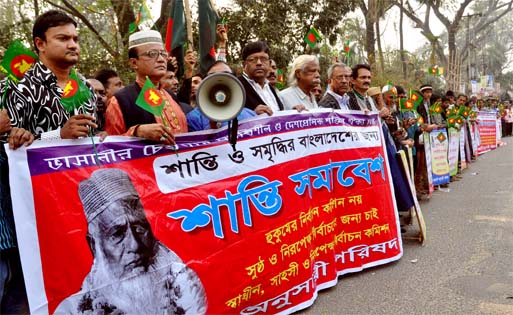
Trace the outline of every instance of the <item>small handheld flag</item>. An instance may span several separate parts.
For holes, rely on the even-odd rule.
[[[75,109],[83,105],[91,96],[91,92],[82,80],[78,78],[75,70],[73,69],[70,74],[69,78],[64,87],[60,101],[62,106],[67,112],[71,112]]]
[[[138,106],[156,116],[162,116],[162,112],[165,104],[163,97],[159,91],[155,87],[148,77],[147,77],[142,89],[137,98],[136,103]]]
[[[30,69],[34,62],[37,57],[33,52],[22,44],[20,40],[13,40],[9,45],[5,53],[4,57],[0,66],[0,70],[5,73],[12,81],[17,82],[23,77],[26,71]]]

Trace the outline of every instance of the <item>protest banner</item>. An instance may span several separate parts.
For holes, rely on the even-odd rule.
[[[240,123],[236,151],[227,143],[227,128],[177,136],[178,153],[171,147],[127,137],[110,137],[96,145],[96,154],[88,140],[37,141],[29,147],[8,152],[15,218],[31,313],[88,313],[109,310],[130,314],[170,311],[185,314],[228,314],[291,313],[311,305],[317,296],[317,291],[335,285],[338,276],[400,259],[403,250],[381,126],[377,115],[321,111],[314,113],[298,113],[250,120]],[[134,258],[126,261],[130,246],[134,246]]]
[[[466,142],[466,130],[464,125],[462,125],[460,131],[460,138],[459,143],[460,147],[459,152],[460,157],[459,158],[460,164],[459,169],[463,170],[467,168],[466,155],[466,150],[465,146]]]
[[[447,132],[445,128],[435,129],[430,132],[431,142],[431,151],[432,171],[433,185],[437,186],[442,184],[449,183],[450,181],[448,158],[448,139]]]
[[[425,156],[426,160],[427,176],[429,189],[428,190],[429,194],[428,195],[429,197],[433,194],[434,190],[433,178],[432,163],[432,157],[431,140],[430,133],[428,132],[423,132],[422,136],[424,139]]]
[[[497,128],[497,120],[496,113],[492,111],[479,111],[477,118],[477,123],[479,135],[479,139],[478,154],[480,155],[491,150],[496,149],[497,145],[497,139],[498,135]]]
[[[449,140],[448,155],[448,159],[450,174],[450,176],[453,176],[457,174],[458,170],[458,160],[460,144],[460,133],[457,129],[453,128],[449,128],[448,133]]]

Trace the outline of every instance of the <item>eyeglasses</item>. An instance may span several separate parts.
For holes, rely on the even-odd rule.
[[[344,79],[346,79],[348,82],[351,78],[351,75],[341,75],[334,77],[335,80],[340,82],[341,81]]]
[[[96,93],[103,97],[104,96],[106,96],[106,94],[105,90],[95,90]]]
[[[246,62],[252,63],[256,63],[259,59],[261,62],[262,63],[268,63],[270,60],[270,58],[265,56],[261,56],[259,57],[248,57],[246,60]]]
[[[163,50],[151,50],[144,53],[141,53],[140,56],[146,56],[150,58],[151,59],[156,59],[159,57],[157,56],[161,56],[165,59],[167,59],[169,55],[167,51]]]

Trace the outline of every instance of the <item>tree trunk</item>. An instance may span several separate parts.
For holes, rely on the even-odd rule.
[[[401,0],[400,13],[399,26],[400,46],[400,55],[402,67],[403,78],[406,82],[407,78],[407,64],[406,55],[404,49],[404,41],[403,24],[404,12],[402,0]]]
[[[368,60],[368,62],[372,69],[374,69],[375,63],[375,40],[374,23],[371,22],[373,21],[366,20],[366,48]]]
[[[459,89],[459,84],[460,64],[459,66],[460,61],[457,55],[456,46],[456,31],[453,26],[448,29],[448,39],[449,59],[447,72],[449,75],[449,86],[451,90],[455,91]]]
[[[381,75],[384,75],[385,73],[384,63],[384,59],[382,47],[381,45],[380,34],[379,19],[377,19],[375,25],[376,23],[376,39],[379,57],[379,61],[380,65]]]
[[[116,15],[118,23],[118,30],[120,33],[123,44],[126,47],[128,47],[128,41],[129,33],[128,35],[129,24],[135,21],[135,17],[130,1],[126,1],[110,0]]]

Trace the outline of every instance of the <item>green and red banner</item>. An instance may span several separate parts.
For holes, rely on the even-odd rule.
[[[240,122],[236,153],[228,142],[226,128],[176,136],[179,154],[172,147],[128,137],[109,137],[103,142],[97,141],[96,153],[88,140],[37,141],[30,146],[11,151],[7,147],[15,221],[31,314],[72,314],[99,313],[114,309],[116,314],[291,314],[314,303],[318,291],[345,281],[338,276],[401,259],[403,250],[397,213],[380,120],[377,114],[352,114],[336,111],[274,115]]]

